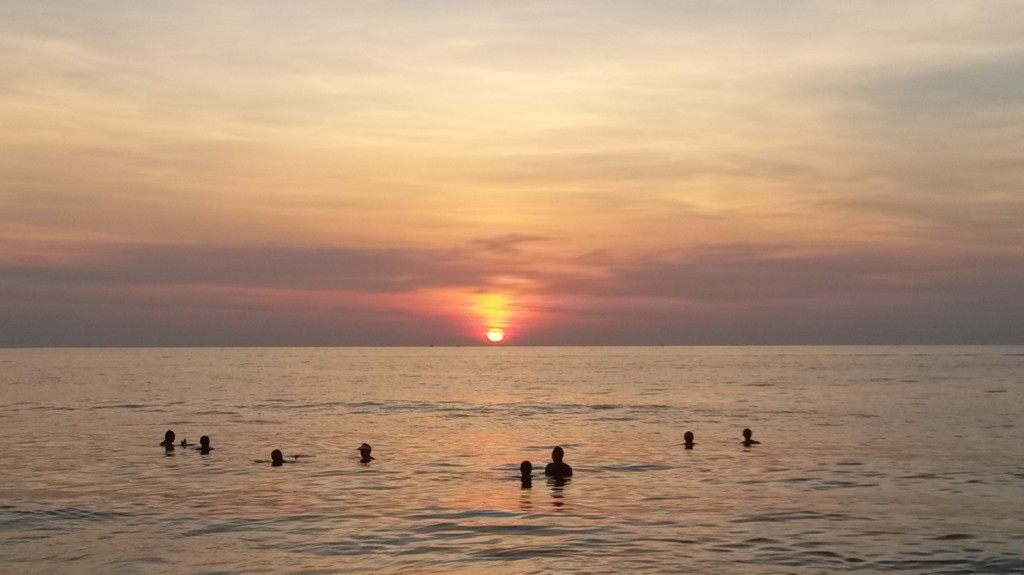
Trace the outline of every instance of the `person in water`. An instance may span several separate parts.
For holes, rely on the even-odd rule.
[[[271,465],[275,467],[281,466],[285,463],[283,453],[278,449],[274,449],[271,453]]]
[[[200,453],[204,455],[207,454],[215,448],[210,447],[210,438],[205,435],[200,437],[200,445],[199,449]]]
[[[521,478],[521,482],[522,488],[532,488],[532,464],[529,460],[524,460],[520,466]]]
[[[691,431],[687,431],[684,435],[684,449],[693,449],[694,444],[694,435]]]
[[[171,430],[167,430],[165,433],[165,437],[164,441],[159,444],[164,447],[166,451],[173,451],[175,448],[175,433]]]
[[[358,449],[361,456],[360,463],[368,463],[375,459],[375,458],[371,456],[372,447],[368,443],[363,443]]]
[[[560,446],[556,446],[552,451],[552,462],[547,465],[545,469],[545,475],[553,477],[557,479],[562,479],[572,477],[573,473],[572,467],[563,462],[564,455],[564,451]]]
[[[746,447],[750,447],[748,446],[760,444],[760,442],[752,439],[752,432],[750,428],[745,428],[742,433],[744,439],[743,444]]]
[[[299,457],[311,457],[306,455],[291,455],[294,461],[286,461],[283,454],[280,449],[276,449],[271,452],[271,465],[275,467],[280,466],[286,463],[297,463]],[[267,463],[267,460],[254,460],[255,463]]]

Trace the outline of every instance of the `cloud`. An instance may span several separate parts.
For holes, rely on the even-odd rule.
[[[460,299],[481,293],[508,295],[532,322],[519,341],[610,342],[773,341],[885,341],[952,337],[970,309],[980,323],[963,336],[974,342],[1010,337],[1007,292],[1020,285],[1024,172],[1017,149],[1024,134],[1022,8],[1010,3],[801,1],[780,5],[653,0],[628,5],[615,2],[315,2],[292,4],[230,0],[126,7],[121,3],[8,2],[0,10],[0,240],[0,312],[5,342],[271,342],[339,342],[416,341],[459,341]]]
[[[472,243],[487,252],[491,252],[503,254],[517,254],[521,253],[521,245],[547,241],[548,238],[524,234],[508,234],[502,236],[473,239]]]
[[[224,344],[271,344],[279,337],[302,345],[381,344],[393,330],[393,343],[444,344],[472,342],[474,296],[483,293],[512,294],[509,322],[521,343],[603,343],[944,343],[962,341],[985,343],[1016,341],[1013,329],[1022,320],[1014,300],[1024,285],[1024,252],[963,252],[957,259],[920,250],[895,251],[875,246],[716,245],[622,259],[603,254],[585,254],[536,266],[529,274],[496,275],[488,260],[475,261],[443,252],[390,250],[294,249],[199,245],[118,247],[92,254],[81,263],[7,264],[0,271],[4,345],[185,345],[195,341]],[[513,261],[525,255],[512,251]]]
[[[243,286],[289,289],[365,291],[382,293],[479,282],[481,275],[462,263],[448,259],[444,254],[425,251],[388,249],[320,248],[294,248],[275,246],[234,246],[195,244],[174,244],[170,245],[128,245],[94,246],[81,266],[72,262],[57,266],[15,265],[9,264],[1,268],[5,277],[23,281],[50,282],[84,286],[109,284],[174,286],[179,285]]]
[[[1024,252],[964,253],[955,258],[918,250],[891,251],[883,247],[812,247],[797,245],[721,245],[688,253],[664,254],[611,266],[603,279],[585,284],[560,284],[552,291],[563,295],[548,302],[549,311],[563,319],[540,326],[533,336],[542,343],[577,334],[576,342],[592,344],[618,344],[629,342],[650,344],[827,343],[1004,343],[1021,341],[1012,327],[1024,318],[1012,294],[1024,287]]]

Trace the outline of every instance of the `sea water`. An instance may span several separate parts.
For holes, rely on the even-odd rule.
[[[837,572],[1024,573],[1024,347],[781,347],[163,349],[0,350],[0,421],[3,443],[0,471],[0,573],[833,573]],[[576,475],[562,485],[541,476],[554,445],[561,445]],[[208,434],[215,450],[205,455],[180,447],[168,453],[159,445],[167,428],[192,443]],[[523,488],[517,476],[522,459],[534,463],[533,487]],[[268,454],[277,447],[294,463],[272,468]],[[376,460],[361,465],[357,447],[370,442]],[[741,446],[744,427],[752,428],[761,445]],[[687,429],[697,436],[694,450],[682,449]]]

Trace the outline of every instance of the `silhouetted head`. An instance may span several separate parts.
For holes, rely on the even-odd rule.
[[[560,446],[556,446],[552,451],[552,460],[557,463],[563,462],[564,454],[564,450]]]
[[[284,458],[283,454],[280,449],[276,449],[271,452],[272,465],[277,466],[281,466],[284,462]]]
[[[368,443],[364,443],[357,449],[360,453],[362,462],[368,462],[374,459],[371,455],[372,448]]]
[[[532,464],[528,461],[523,461],[520,466],[521,476],[521,488],[526,489],[532,488]]]
[[[173,444],[175,440],[175,433],[171,430],[167,430],[165,433],[165,442],[168,443]]]
[[[749,441],[752,437],[752,433],[751,429],[747,428],[745,428],[742,432],[742,434],[745,440]]]
[[[210,441],[209,437],[204,435],[200,438],[199,442],[201,447],[204,448],[209,448]]]
[[[691,431],[687,431],[684,435],[684,442],[689,445],[693,444],[694,442],[694,435]]]

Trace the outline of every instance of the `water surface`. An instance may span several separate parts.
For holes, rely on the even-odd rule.
[[[835,572],[1024,573],[1024,347],[509,348],[0,350],[0,424],[4,428],[6,464],[0,472],[0,572],[145,573],[544,573],[551,572],[830,573]],[[541,469],[556,444],[564,447],[577,475],[563,486],[535,477],[532,488],[522,489],[517,479],[519,461],[528,459]],[[166,428],[193,442],[210,435],[216,450],[207,456],[180,448],[168,455],[158,446]],[[273,448],[311,456],[276,469],[262,462]],[[374,445],[374,463],[359,465],[357,447],[364,441]],[[740,445],[742,428],[751,427],[762,444],[748,449]],[[696,433],[696,449],[681,449],[685,430]]]

